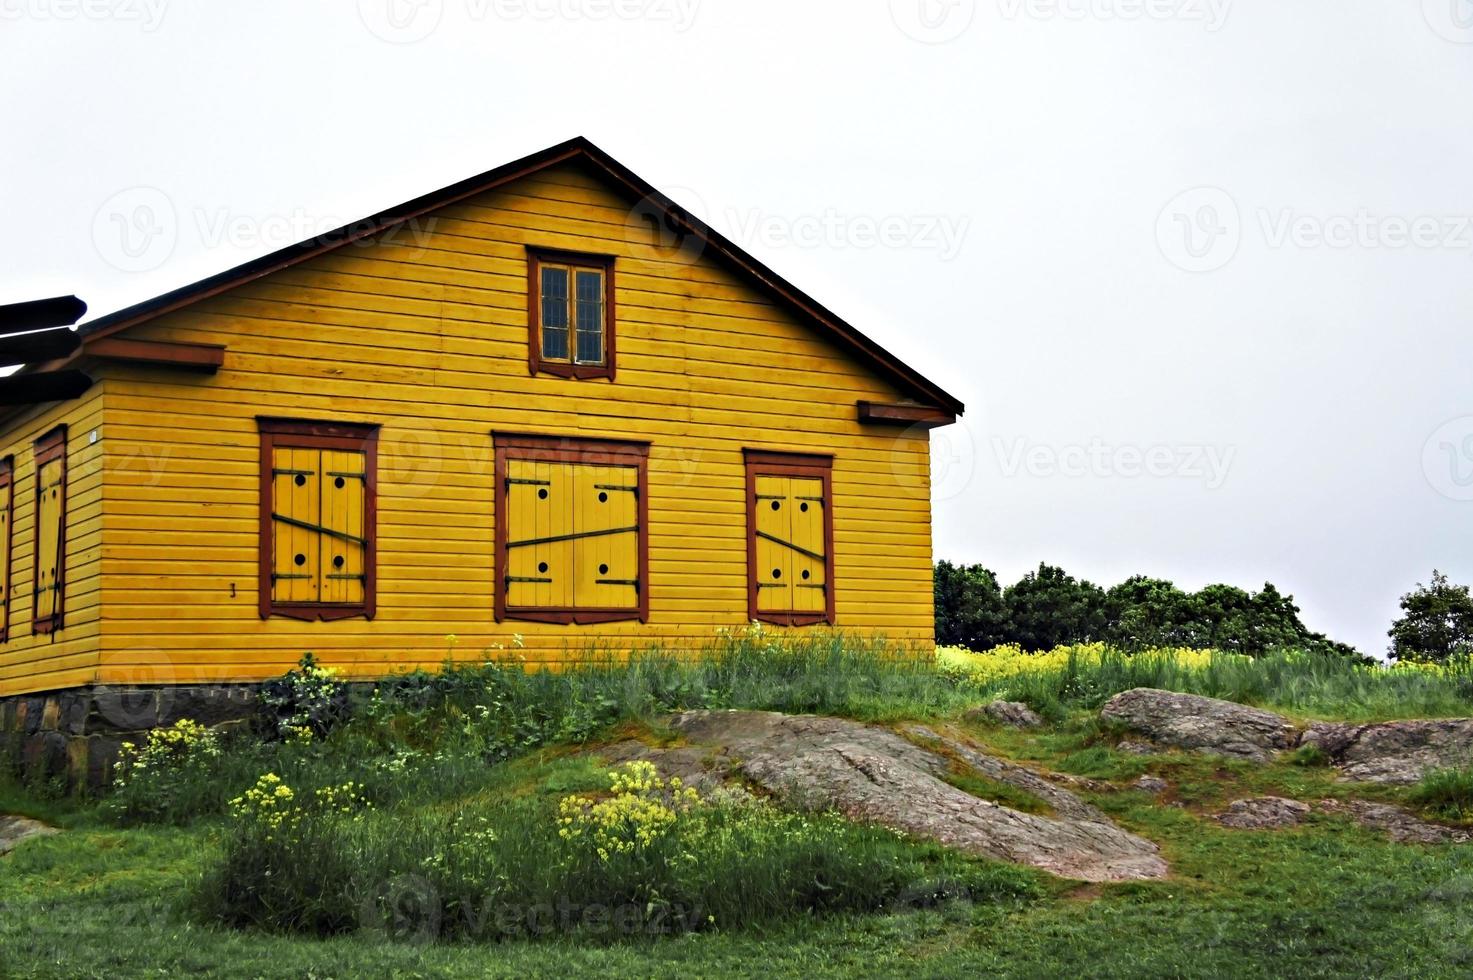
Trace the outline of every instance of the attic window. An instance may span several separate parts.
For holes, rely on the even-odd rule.
[[[614,378],[614,258],[608,256],[529,249],[529,364],[531,372],[571,378]]]

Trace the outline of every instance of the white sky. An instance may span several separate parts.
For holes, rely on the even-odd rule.
[[[966,423],[937,435],[937,557],[984,562],[1009,581],[1044,559],[1104,584],[1144,571],[1193,587],[1220,580],[1255,589],[1268,579],[1297,596],[1309,625],[1380,654],[1398,595],[1436,567],[1473,582],[1473,437],[1473,0],[864,0],[828,3],[757,0],[268,0],[233,5],[140,0],[0,0],[0,269],[0,303],[75,291],[100,315],[574,135],[586,135],[967,402]]]

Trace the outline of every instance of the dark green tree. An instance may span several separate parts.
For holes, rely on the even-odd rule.
[[[1007,611],[1002,599],[1002,593],[994,573],[979,564],[963,566],[940,560],[934,568],[935,627],[937,642],[944,645],[960,645],[975,650],[985,650],[1007,641]]]
[[[1108,620],[1105,591],[1088,581],[1078,580],[1056,567],[1040,563],[1039,569],[1026,575],[1017,583],[1004,590],[1003,597],[1008,612],[1011,641],[1030,651],[1048,650],[1060,644],[1093,642],[1105,638]]]
[[[1266,583],[1260,592],[1251,594],[1234,586],[1219,584],[1209,585],[1191,596],[1190,645],[1259,657],[1275,647],[1296,646],[1310,635],[1298,617],[1299,610],[1291,598],[1281,593],[1270,583]]]
[[[1390,654],[1395,660],[1445,662],[1456,653],[1473,651],[1473,598],[1467,585],[1452,585],[1443,573],[1434,569],[1430,584],[1418,584],[1416,588],[1401,597],[1400,605],[1403,615],[1394,622],[1388,634],[1391,639]]]
[[[1183,645],[1189,642],[1191,625],[1191,597],[1169,581],[1136,574],[1106,592],[1106,604],[1109,620],[1106,638],[1112,644],[1127,650],[1136,650],[1150,647]]]

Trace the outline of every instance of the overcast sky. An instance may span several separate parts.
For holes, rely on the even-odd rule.
[[[1473,1],[1467,0],[878,0],[825,4],[770,0],[267,0],[235,5],[142,0],[0,0],[1,303],[75,291],[98,316],[574,135],[586,135],[968,403],[964,423],[936,435],[936,556],[986,564],[1010,582],[1043,559],[1104,584],[1144,571],[1192,588],[1220,580],[1255,589],[1268,579],[1297,597],[1309,625],[1379,654],[1400,593],[1438,568],[1473,582]]]

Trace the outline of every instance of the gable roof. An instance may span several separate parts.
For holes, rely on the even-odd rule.
[[[571,162],[583,166],[661,212],[674,227],[695,237],[708,252],[778,297],[804,320],[876,369],[911,397],[954,416],[963,414],[964,404],[675,202],[584,137],[577,137],[421,196],[384,211],[83,324],[78,330],[85,344],[75,357],[86,353],[86,344],[378,233],[399,224],[546,169]]]

